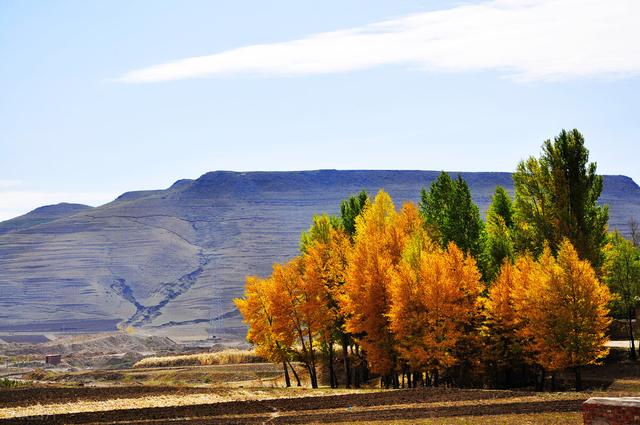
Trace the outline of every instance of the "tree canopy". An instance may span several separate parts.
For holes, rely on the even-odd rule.
[[[541,157],[522,161],[514,175],[515,201],[503,187],[496,187],[484,222],[465,181],[442,172],[429,188],[421,191],[419,205],[407,202],[398,211],[389,195],[382,189],[371,202],[364,191],[341,202],[340,216],[316,215],[300,240],[300,255],[275,265],[269,278],[247,277],[245,297],[235,301],[249,328],[247,337],[267,359],[284,364],[285,378],[293,360],[305,365],[313,388],[318,386],[317,364],[326,365],[331,387],[339,386],[334,367],[334,343],[341,343],[346,386],[368,380],[369,370],[381,376],[383,385],[399,387],[399,372],[411,386],[420,381],[436,385],[441,379],[450,384],[463,385],[473,382],[510,385],[515,368],[533,370],[543,385],[545,373],[574,368],[577,388],[581,388],[580,367],[598,363],[605,356],[610,303],[627,318],[631,340],[633,336],[631,321],[640,297],[640,250],[617,233],[606,237],[607,208],[597,203],[602,187],[602,177],[597,175],[595,163],[589,163],[583,137],[574,129],[544,143]]]
[[[454,181],[446,172],[442,172],[432,184],[428,190],[422,189],[420,199],[420,211],[425,223],[428,232],[434,241],[438,242],[442,248],[446,248],[453,241],[459,248],[477,258],[480,256],[482,248],[482,237],[484,226],[477,205],[473,202],[468,184],[459,175]]]
[[[515,189],[515,215],[519,237],[519,250],[529,250],[537,255],[541,253],[545,243],[556,253],[563,238],[567,238],[572,242],[581,258],[589,260],[595,268],[601,267],[603,258],[602,249],[606,243],[608,208],[597,203],[603,187],[603,178],[596,173],[596,164],[589,161],[589,152],[585,145],[583,135],[576,129],[568,132],[563,129],[553,141],[545,140],[540,158],[531,157],[519,163],[513,177]]]
[[[486,220],[486,238],[484,242],[484,257],[486,273],[489,281],[492,281],[496,276],[505,259],[512,261],[515,255],[513,237],[513,210],[511,198],[503,187],[498,186],[493,196],[492,201],[487,211]]]

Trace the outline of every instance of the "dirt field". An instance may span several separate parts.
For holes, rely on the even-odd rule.
[[[0,415],[5,414],[5,419],[0,419],[0,424],[26,424],[30,423],[67,424],[107,423],[138,424],[146,423],[161,424],[187,423],[192,424],[254,424],[269,423],[278,424],[349,423],[358,422],[407,424],[412,423],[448,423],[485,423],[489,417],[495,417],[497,423],[510,423],[507,419],[516,420],[520,423],[581,423],[580,405],[590,395],[586,393],[539,393],[507,391],[465,390],[438,388],[358,392],[349,394],[327,395],[330,390],[247,390],[243,393],[220,389],[127,387],[129,388],[86,388],[70,389],[34,388],[0,392]],[[161,399],[162,407],[129,408],[124,404],[118,406],[113,400],[129,403],[136,398],[142,402],[164,394],[169,397]],[[92,401],[84,412],[52,414],[55,406],[76,405],[88,400]],[[17,409],[21,417],[6,418],[8,406],[28,408],[27,410]],[[95,411],[95,402],[109,401],[111,410]],[[223,401],[243,396],[242,400]]]
[[[177,423],[196,424],[348,424],[352,423],[409,425],[456,424],[582,424],[581,403],[591,396],[635,396],[640,389],[640,367],[639,363],[622,362],[584,369],[584,382],[591,392],[552,392],[469,390],[438,388],[422,388],[410,390],[381,390],[376,387],[362,390],[332,390],[326,387],[315,390],[303,387],[283,388],[280,365],[261,363],[251,364],[70,371],[37,371],[23,375],[31,387],[0,389],[0,424],[173,424]],[[558,388],[571,389],[572,376],[558,374]],[[307,379],[299,369],[304,384]]]

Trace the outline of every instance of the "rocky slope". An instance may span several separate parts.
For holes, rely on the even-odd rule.
[[[126,193],[110,203],[96,208],[73,211],[68,215],[30,227],[19,227],[0,235],[0,331],[21,330],[41,331],[113,329],[118,322],[127,321],[150,332],[174,337],[205,336],[209,321],[213,316],[216,335],[238,340],[245,330],[230,300],[241,295],[246,274],[267,275],[273,261],[282,261],[296,254],[300,232],[308,227],[313,213],[336,213],[341,199],[364,188],[372,194],[384,187],[396,202],[418,199],[420,188],[427,186],[439,173],[434,171],[345,171],[323,170],[303,172],[210,172],[195,180],[182,180],[165,190]],[[610,205],[610,226],[626,231],[629,217],[640,219],[640,187],[625,176],[606,176],[602,201]],[[485,211],[496,184],[512,189],[510,173],[461,173],[470,185],[475,200]]]

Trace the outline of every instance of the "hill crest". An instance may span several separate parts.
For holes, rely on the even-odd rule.
[[[381,187],[389,192],[398,208],[403,201],[417,201],[421,187],[428,187],[440,171],[380,170],[317,170],[293,172],[209,172],[194,180],[179,180],[165,190],[129,192],[100,207],[84,209],[39,225],[0,234],[0,320],[4,330],[21,329],[55,330],[67,323],[81,330],[82,326],[113,328],[118,321],[130,323],[154,334],[183,338],[206,338],[210,320],[217,318],[215,336],[236,341],[244,337],[244,327],[231,301],[242,294],[246,274],[268,275],[273,262],[286,260],[297,253],[300,232],[307,229],[314,213],[337,214],[342,199],[363,189],[374,195]],[[610,225],[627,233],[628,218],[640,219],[640,187],[626,176],[605,176],[605,186],[601,201],[610,204]],[[511,174],[502,172],[462,172],[483,214],[497,185],[512,189]]]

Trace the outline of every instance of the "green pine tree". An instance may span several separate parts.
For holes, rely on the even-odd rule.
[[[366,191],[362,190],[358,195],[352,196],[347,199],[343,200],[340,206],[340,209],[342,224],[345,230],[351,239],[353,239],[355,232],[355,221],[369,201],[369,197]]]
[[[608,214],[608,208],[597,203],[603,187],[603,178],[596,173],[596,163],[589,163],[589,152],[585,146],[582,134],[575,129],[569,132],[564,130],[552,141],[547,139],[543,145],[542,155],[537,159],[533,157],[521,162],[513,176],[515,188],[515,219],[517,226],[517,248],[539,254],[547,241],[554,253],[564,237],[568,238],[577,250],[581,258],[589,260],[595,268],[599,268],[603,260],[603,248],[606,242]]]
[[[485,253],[484,258],[487,276],[489,281],[493,281],[505,260],[506,259],[513,260],[514,255],[513,230],[513,208],[511,199],[504,187],[498,186],[495,192],[490,205],[487,211],[486,222],[486,230]]]
[[[423,188],[421,192],[420,210],[429,235],[445,249],[451,241],[464,251],[479,259],[482,252],[482,242],[484,238],[484,225],[477,205],[473,202],[467,182],[459,175],[454,181],[444,170],[431,185],[428,191]]]

